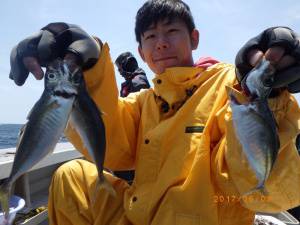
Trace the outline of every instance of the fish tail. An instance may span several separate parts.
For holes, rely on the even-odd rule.
[[[93,204],[94,204],[97,197],[97,195],[101,189],[105,189],[111,196],[116,197],[116,192],[110,183],[105,177],[103,174],[99,176],[96,182],[96,188],[94,189],[93,198],[91,199],[92,203]]]
[[[103,188],[114,197],[116,197],[116,192],[109,181],[107,180],[103,174],[104,173],[102,173],[99,178],[98,182],[97,183],[97,189],[99,189]]]
[[[4,212],[4,216],[7,221],[9,218],[9,207],[10,189],[10,182],[9,184],[8,179],[5,179],[0,185],[0,203],[1,207]]]

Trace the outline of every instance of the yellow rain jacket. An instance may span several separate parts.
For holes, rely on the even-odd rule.
[[[300,111],[294,98],[287,92],[282,92],[278,97],[268,100],[277,121],[281,147],[278,156],[266,185],[269,195],[265,197],[257,193],[247,197],[241,195],[256,186],[257,182],[255,175],[246,160],[232,126],[232,115],[228,100],[228,91],[234,91],[242,100],[243,96],[236,81],[234,66],[223,63],[219,63],[206,69],[190,67],[168,69],[153,80],[154,88],[131,94],[126,98],[119,98],[113,67],[109,52],[109,46],[104,44],[99,62],[84,74],[89,93],[104,113],[103,117],[106,125],[107,148],[105,166],[111,170],[136,169],[136,177],[131,187],[126,182],[106,174],[118,194],[114,198],[102,190],[97,196],[94,190],[97,174],[94,164],[81,160],[73,161],[59,169],[53,179],[49,200],[49,214],[51,224],[58,224],[149,225],[194,225],[198,224],[213,225],[251,225],[256,211],[277,212],[300,205],[300,159],[295,146],[295,138],[299,131],[299,123]],[[67,133],[72,143],[89,159],[87,152],[75,131],[69,126]]]

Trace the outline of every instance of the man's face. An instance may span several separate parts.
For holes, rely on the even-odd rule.
[[[116,64],[116,65],[121,76],[126,80],[130,79],[132,77],[130,75],[132,74],[130,72],[126,72],[122,67],[122,66],[117,63]]]
[[[189,32],[187,27],[183,21],[179,20],[170,21],[166,20],[158,22],[156,26],[152,25],[141,37],[141,44],[139,47],[139,52],[143,60],[147,63],[149,67],[154,73],[159,74],[164,72],[166,68],[172,67],[191,66],[193,65],[192,50],[196,49],[198,45],[199,38],[199,34],[197,30],[193,30],[191,34]]]

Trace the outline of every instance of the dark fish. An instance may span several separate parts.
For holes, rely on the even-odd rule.
[[[230,103],[232,111],[232,115],[233,123],[237,137],[243,149],[243,151],[251,167],[254,171],[258,180],[257,186],[245,194],[249,194],[255,191],[260,190],[263,194],[267,194],[265,187],[266,180],[269,176],[277,156],[280,145],[277,131],[276,122],[272,112],[269,107],[267,98],[271,90],[271,87],[267,87],[261,82],[265,79],[270,79],[273,72],[273,70],[269,68],[270,65],[268,61],[264,60],[248,74],[246,84],[250,95],[249,97],[249,101],[243,104],[239,103],[239,102],[232,92],[230,95]]]
[[[10,197],[12,185],[19,177],[28,171],[54,149],[65,128],[69,118],[77,91],[77,84],[71,79],[78,71],[71,73],[69,70],[67,65],[60,60],[55,60],[47,69],[45,76],[45,88],[43,93],[32,109],[28,116],[28,121],[24,127],[21,130],[13,165],[12,170],[8,178],[4,180],[0,187],[0,200],[2,208],[5,213],[5,217],[8,218],[9,214],[9,208],[8,201]]]
[[[70,120],[70,125],[75,128],[81,139],[85,147],[88,151],[93,160],[96,165],[98,173],[99,182],[97,184],[98,188],[102,187],[108,190],[112,195],[116,195],[115,191],[110,184],[106,179],[103,173],[103,167],[105,155],[106,145],[106,136],[104,123],[102,117],[102,113],[89,95],[86,90],[84,80],[82,76],[81,81],[81,85],[77,96],[74,102],[73,109],[71,113]]]

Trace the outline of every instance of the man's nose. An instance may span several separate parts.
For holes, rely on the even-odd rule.
[[[169,48],[169,43],[166,37],[162,36],[160,36],[157,40],[156,46],[157,50],[160,50]]]

